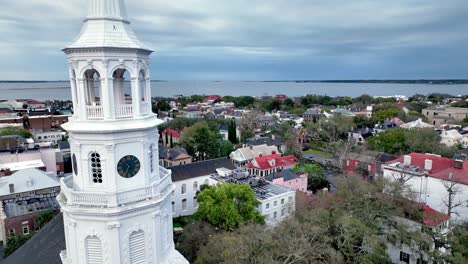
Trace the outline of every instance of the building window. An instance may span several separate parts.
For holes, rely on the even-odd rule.
[[[27,225],[23,225],[22,228],[24,236],[25,235],[29,234],[30,233],[29,226]]]
[[[10,236],[14,236],[15,234],[15,229],[9,229],[9,230],[8,232]]]
[[[284,217],[285,215],[285,208],[282,208],[281,213],[281,217]]]
[[[199,182],[195,181],[193,183],[193,190],[194,192],[198,191],[198,183]]]
[[[102,250],[102,244],[100,239],[96,236],[88,236],[85,240],[85,248],[87,264],[99,264],[103,263]]]
[[[269,209],[270,207],[270,203],[267,203],[266,205],[266,209]]]
[[[150,158],[150,169],[152,173],[154,170],[154,146],[153,143],[150,147],[149,160]]]
[[[278,206],[277,205],[277,201],[274,201],[274,207]]]
[[[410,255],[402,251],[400,251],[400,261],[405,263],[409,264],[410,259]]]
[[[172,202],[172,212],[174,215],[175,211],[175,202]]]
[[[186,184],[182,184],[181,189],[181,194],[185,194],[186,192]]]
[[[281,203],[283,206],[284,202],[284,199],[285,198],[281,199]]]
[[[145,263],[146,261],[145,239],[144,232],[140,230],[141,231],[134,232],[130,235],[129,240],[129,249],[130,263],[132,264],[136,264]]]
[[[183,199],[182,202],[182,210],[185,211],[187,210],[187,199]]]
[[[292,203],[290,202],[292,202],[292,197],[288,197],[288,202]]]
[[[90,163],[91,167],[92,181],[95,183],[103,183],[102,174],[102,170],[100,154],[96,152],[92,152],[90,155]]]
[[[273,215],[273,219],[276,219],[277,217],[277,212],[274,212]]]

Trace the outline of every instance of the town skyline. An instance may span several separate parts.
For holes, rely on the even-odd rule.
[[[357,3],[346,3],[342,1],[317,1],[307,4],[303,1],[276,1],[264,7],[260,1],[221,3],[206,0],[195,3],[188,1],[179,1],[172,3],[165,1],[140,1],[141,5],[130,5],[128,12],[136,32],[144,42],[156,51],[152,58],[152,79],[173,80],[317,80],[372,79],[467,79],[468,62],[461,56],[468,51],[465,44],[468,38],[464,32],[468,22],[464,1],[453,0],[449,4],[436,1],[395,1],[383,3],[364,1]],[[77,0],[62,2],[40,0],[33,3],[11,2],[5,3],[0,13],[0,32],[7,36],[1,45],[0,54],[4,59],[0,64],[0,80],[63,80],[67,78],[61,51],[79,31],[80,24],[75,21],[84,18],[83,1]],[[30,14],[26,17],[17,16],[20,12]]]

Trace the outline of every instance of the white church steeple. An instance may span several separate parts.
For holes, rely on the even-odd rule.
[[[171,172],[159,166],[157,127],[161,122],[151,110],[151,95],[149,71],[149,56],[151,52],[136,37],[127,18],[123,0],[88,0],[88,14],[79,37],[70,45],[64,49],[68,59],[74,114],[63,127],[69,132],[72,157],[73,174],[61,180],[61,194],[57,197],[63,213],[66,242],[66,250],[60,254],[64,264],[93,264],[146,263],[150,264],[181,263],[188,263],[174,248],[172,229],[172,211],[171,196],[174,188],[171,179]]]

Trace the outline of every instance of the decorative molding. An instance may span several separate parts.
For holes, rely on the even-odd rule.
[[[106,144],[105,147],[107,152],[114,152],[115,148],[115,145],[113,144]]]
[[[86,67],[89,71],[89,69],[93,69],[94,68],[93,61],[94,60],[87,60],[87,67]]]
[[[118,222],[109,222],[107,226],[109,230],[116,229],[120,228],[121,224]]]

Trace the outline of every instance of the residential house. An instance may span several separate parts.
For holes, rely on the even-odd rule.
[[[438,250],[442,253],[445,253],[445,248],[438,248],[438,244],[436,240],[445,237],[449,230],[449,223],[450,217],[424,204],[419,205],[421,211],[422,217],[416,217],[408,214],[407,217],[395,217],[394,220],[400,226],[404,227],[409,231],[413,231],[430,230],[434,231],[434,236],[427,232],[423,232],[422,235],[427,243],[426,250],[433,251]],[[430,263],[430,257],[425,253],[421,253],[421,252],[416,244],[409,245],[404,243],[396,236],[394,237],[391,234],[387,235],[386,252],[390,258],[392,263],[419,264],[426,263]]]
[[[265,177],[266,180],[273,183],[287,188],[293,190],[303,192],[307,192],[308,182],[308,178],[307,174],[303,173],[295,173],[290,169],[285,169],[279,172],[275,172]]]
[[[0,152],[11,151],[15,151],[19,150],[22,151],[27,149],[30,148],[30,143],[26,138],[19,136],[13,135],[9,135],[11,136],[0,136]],[[35,146],[32,142],[31,147],[31,148]]]
[[[417,202],[426,204],[435,209],[442,212],[448,212],[448,207],[447,205],[450,198],[452,204],[460,204],[459,207],[453,208],[451,217],[456,220],[468,221],[468,206],[466,197],[468,197],[468,161],[458,160],[447,158],[432,154],[412,153],[388,162],[387,164],[383,165],[383,176],[388,179],[401,182],[405,182],[413,191],[416,197]]]
[[[461,122],[468,117],[468,108],[448,107],[433,107],[427,108],[422,110],[422,114],[424,114],[428,119],[429,123],[435,126],[440,126],[446,124],[453,124],[457,122]]]
[[[165,129],[161,132],[161,136],[162,144],[165,146],[174,146],[174,144],[178,143],[181,136],[181,134],[179,131],[172,129],[171,129],[167,128],[169,129]]]
[[[235,169],[235,166],[226,158],[222,158],[218,159],[215,159],[192,163],[190,164],[182,165],[171,168],[172,174],[172,181],[175,186],[172,205],[174,217],[192,215],[197,211],[198,207],[196,196],[203,185],[209,186],[214,184],[210,177],[214,174],[220,173],[224,176],[223,172]]]
[[[232,152],[229,156],[231,160],[236,166],[243,167],[255,158],[260,156],[261,155],[266,156],[275,153],[279,153],[277,147],[275,146],[269,146],[265,144],[261,144],[263,145],[252,146],[254,145],[247,146],[249,147],[240,148]]]
[[[220,100],[223,98],[219,95],[210,95],[206,97],[205,96],[204,101],[205,103],[212,104],[216,101],[219,100]]]
[[[366,140],[370,137],[374,136],[376,133],[377,132],[373,129],[367,128],[360,128],[353,130],[354,131],[348,133],[348,139],[349,141],[353,141],[358,144],[366,142]]]
[[[372,179],[375,177],[376,169],[376,164],[371,162],[365,162],[358,160],[354,159],[350,159],[346,161],[345,168],[346,175],[350,176],[351,175],[356,174],[363,177],[367,178]]]
[[[317,108],[313,108],[315,109],[309,109],[305,111],[303,115],[304,121],[305,122],[318,122],[320,119],[322,115],[321,110]]]
[[[272,137],[265,137],[257,136],[250,138],[246,140],[246,145],[251,146],[259,146],[261,145],[274,146],[283,154],[286,150],[286,142],[280,137],[273,135],[270,136]]]
[[[45,211],[52,210],[58,211],[59,207],[55,197],[60,193],[60,185],[57,177],[36,169],[24,169],[16,172],[10,176],[0,177],[0,199],[1,203],[0,212],[0,241],[6,241],[11,235],[26,234],[39,230],[39,227],[34,219],[38,213]]]
[[[400,126],[402,128],[409,129],[413,129],[430,128],[434,128],[434,126],[430,124],[423,122],[422,119],[418,119],[418,120],[404,124]]]
[[[246,185],[250,186],[254,192],[256,199],[261,203],[256,209],[265,217],[266,225],[274,225],[286,219],[295,213],[295,201],[296,193],[294,190],[268,182],[265,179],[256,177],[251,175],[247,172],[242,170],[234,170],[232,171],[225,171],[221,174],[215,174],[210,177],[214,184],[219,183],[232,183]]]
[[[449,147],[455,146],[459,144],[464,148],[468,148],[468,135],[463,135],[457,130],[453,129],[451,130],[445,130],[441,132],[441,144],[444,144]]]
[[[398,128],[398,125],[390,121],[386,120],[381,124],[376,124],[374,129],[376,133],[380,133],[386,131],[390,129],[393,129]]]
[[[171,148],[163,146],[159,146],[159,157],[160,165],[167,168],[188,164],[192,163],[192,156],[188,155],[187,151],[184,147]]]
[[[246,164],[247,171],[252,175],[263,177],[282,170],[285,169],[291,169],[298,164],[297,159],[294,155],[284,156],[274,153],[270,155],[265,156],[261,155],[253,159],[252,161]]]
[[[66,132],[63,131],[58,129],[42,130],[44,129],[36,130],[32,129],[34,130],[31,130],[35,143],[39,145],[45,145],[43,144],[38,144],[41,143],[49,143],[55,146],[58,142],[63,140],[64,136],[66,136]]]

